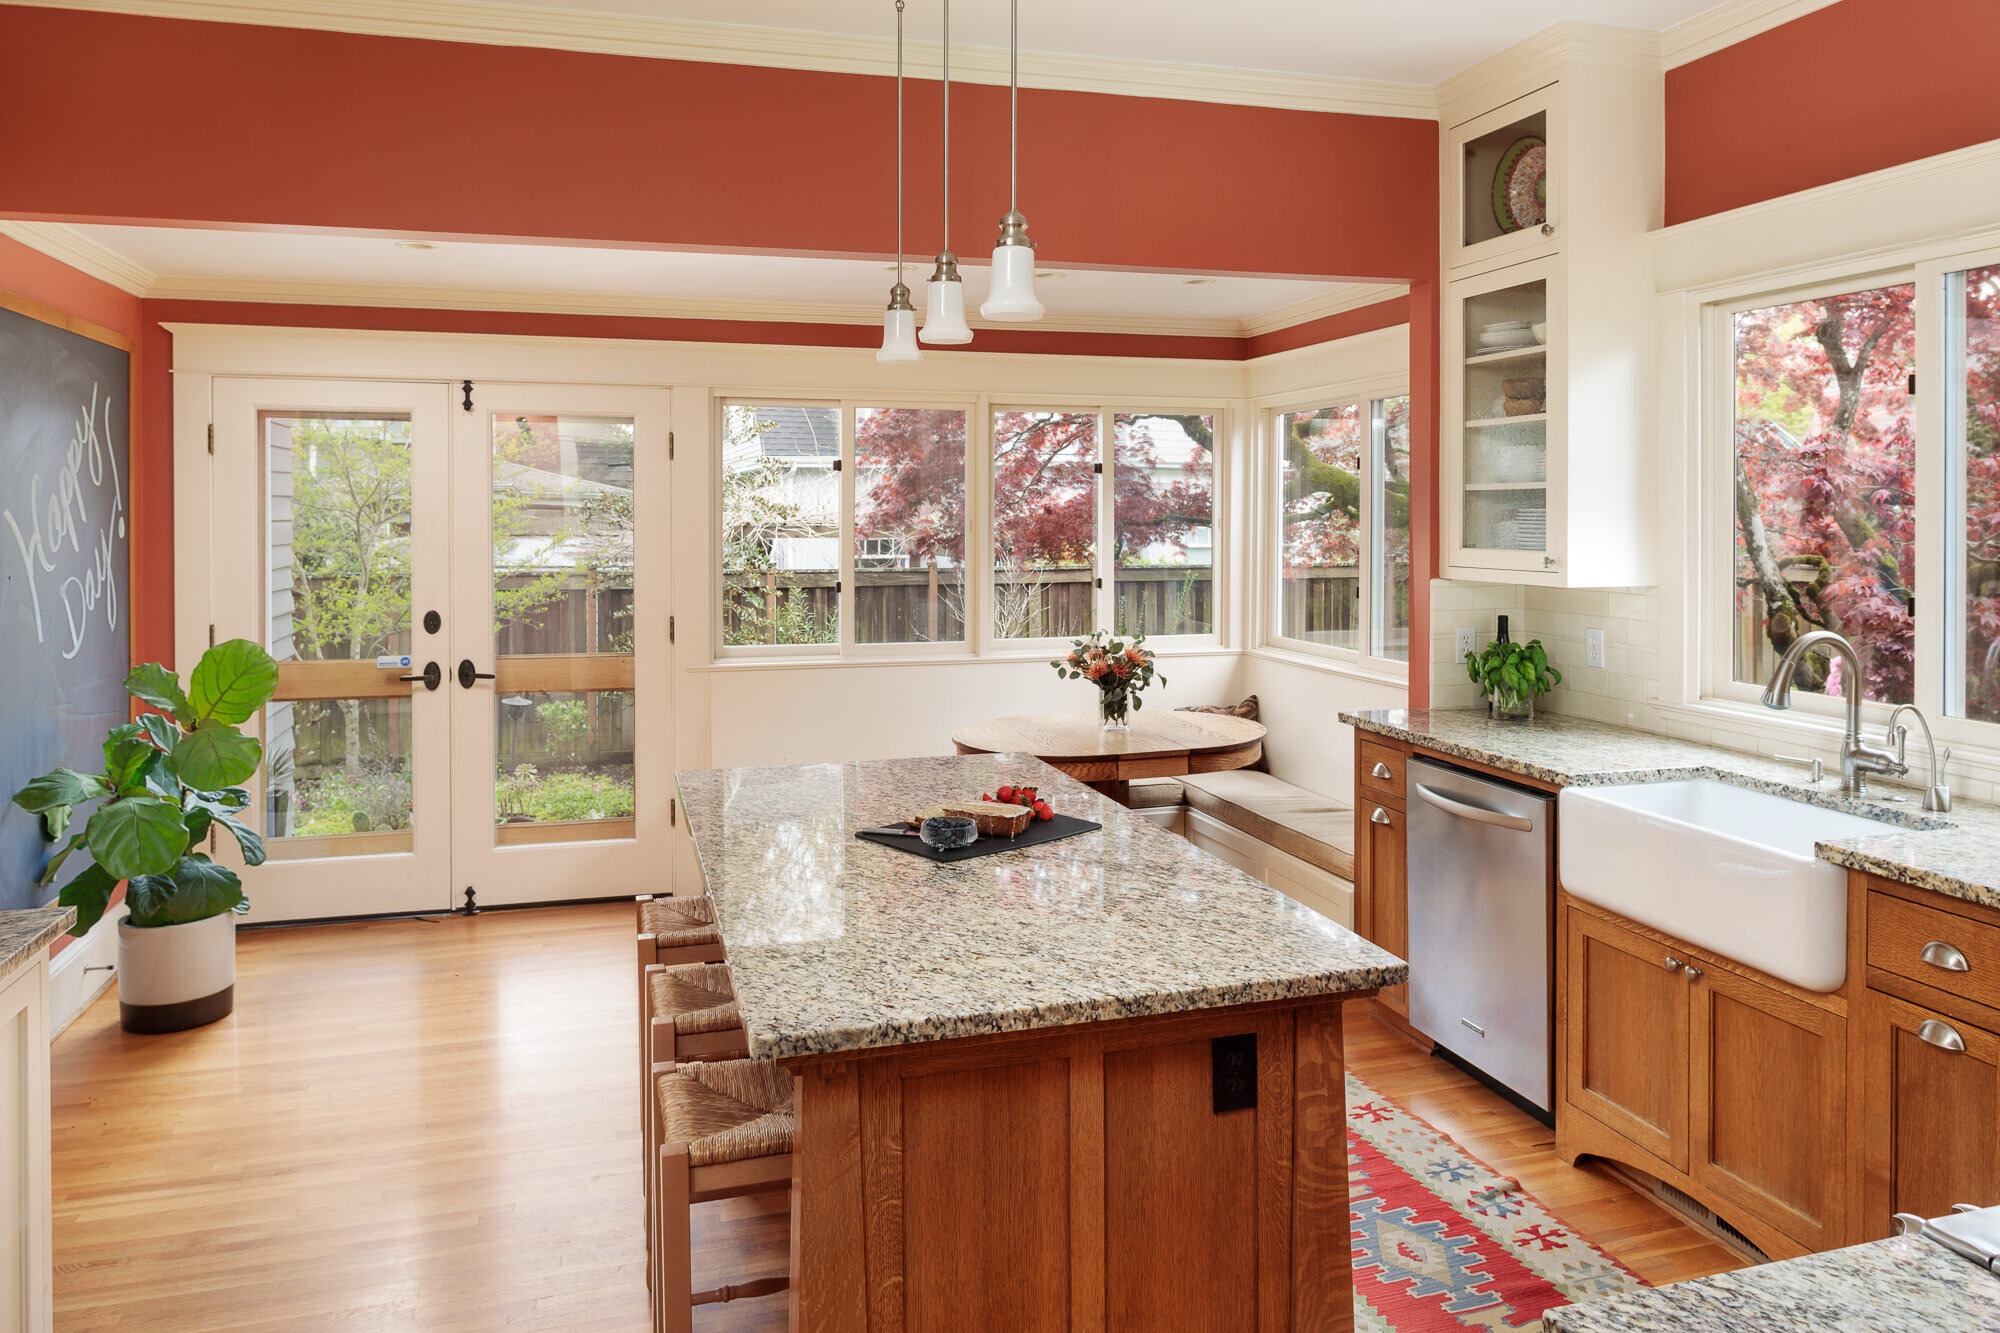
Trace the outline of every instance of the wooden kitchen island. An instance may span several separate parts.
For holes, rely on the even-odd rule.
[[[792,1263],[793,1327],[816,1333],[969,1330],[1346,1330],[1353,1322],[1340,1004],[1406,979],[1403,962],[1028,756],[979,755],[807,767],[681,772],[678,789],[724,936],[752,1055],[776,1059],[797,1076]],[[854,831],[1010,782],[1036,784],[1059,812],[1102,823],[1102,831],[946,866],[854,838]]]

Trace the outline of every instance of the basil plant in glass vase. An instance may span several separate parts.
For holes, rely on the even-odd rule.
[[[62,767],[31,781],[13,796],[13,803],[41,817],[45,838],[58,846],[40,880],[49,885],[73,855],[86,852],[92,860],[60,890],[58,901],[78,912],[72,935],[83,936],[103,916],[119,883],[124,882],[129,916],[121,922],[117,978],[123,1026],[134,1032],[176,1031],[216,1020],[233,1010],[234,916],[250,906],[237,873],[208,854],[218,836],[232,837],[249,867],[266,859],[261,837],[238,817],[252,802],[244,786],[263,761],[260,741],[238,729],[261,710],[279,683],[276,662],[260,645],[240,638],[212,646],[196,665],[184,689],[176,674],[156,662],[136,667],[125,680],[128,693],[154,710],[109,732],[103,744],[104,772],[86,774]],[[79,832],[70,832],[79,806],[95,803]]]
[[[1487,698],[1491,717],[1502,720],[1531,720],[1534,714],[1534,700],[1554,687],[1562,678],[1560,671],[1550,664],[1546,651],[1537,639],[1524,643],[1493,641],[1484,649],[1467,657],[1466,666],[1470,679],[1481,688]]]

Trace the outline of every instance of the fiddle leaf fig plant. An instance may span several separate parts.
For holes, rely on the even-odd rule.
[[[1553,689],[1563,679],[1560,671],[1552,665],[1539,639],[1524,643],[1491,641],[1484,650],[1466,656],[1466,666],[1469,677],[1504,714]]]
[[[62,889],[57,900],[78,912],[71,934],[82,935],[102,917],[119,882],[125,882],[133,927],[185,924],[249,907],[239,877],[204,851],[219,826],[236,840],[246,865],[257,866],[266,859],[261,837],[235,816],[252,801],[243,786],[262,762],[261,742],[237,729],[267,703],[278,684],[277,664],[259,644],[239,638],[215,645],[197,663],[185,689],[177,675],[157,662],[138,666],[127,676],[127,692],[156,711],[109,730],[103,746],[104,772],[90,775],[62,767],[31,781],[12,796],[13,803],[41,818],[45,839],[60,844],[39,881],[49,885],[73,853],[85,850],[93,861]],[[98,801],[79,832],[70,833],[76,807]]]

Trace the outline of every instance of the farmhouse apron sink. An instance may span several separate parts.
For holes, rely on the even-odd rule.
[[[1610,787],[1565,788],[1559,796],[1558,867],[1562,888],[1581,899],[1813,991],[1830,992],[1843,984],[1846,969],[1847,871],[1815,857],[1815,843],[1905,831],[1895,825],[1707,780],[1686,780]]]

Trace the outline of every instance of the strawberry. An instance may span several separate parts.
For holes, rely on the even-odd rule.
[[[1003,785],[996,792],[997,799],[1002,803],[1013,804],[1015,799],[1016,789],[1011,786]]]
[[[1038,819],[1042,821],[1049,821],[1053,819],[1053,810],[1046,802],[1038,801],[1033,808]]]
[[[992,802],[994,798],[991,794],[983,793],[982,792],[981,801],[986,802]]]

